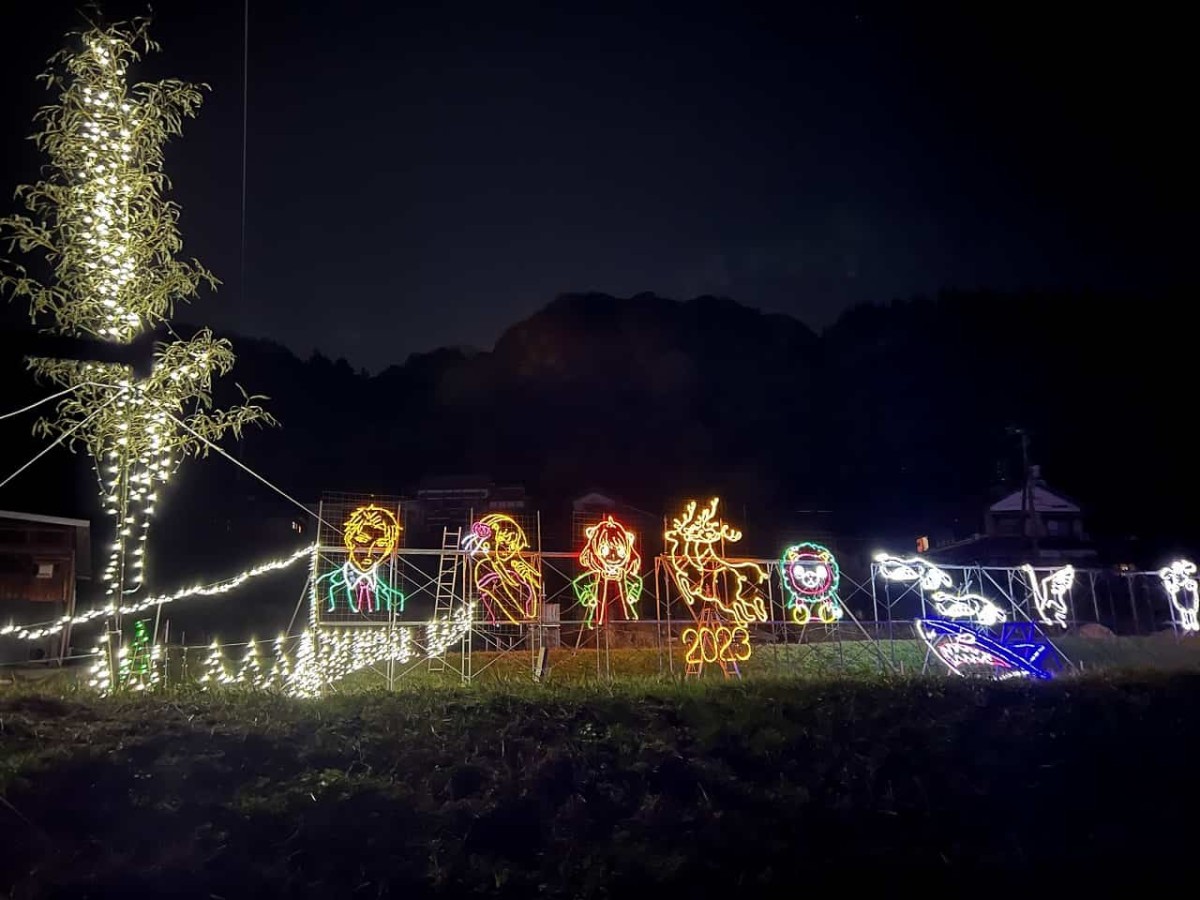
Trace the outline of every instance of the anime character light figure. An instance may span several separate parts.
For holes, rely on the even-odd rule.
[[[733,562],[721,556],[723,541],[739,541],[743,533],[730,527],[716,516],[719,498],[714,498],[704,507],[699,509],[696,501],[689,501],[683,515],[673,519],[671,528],[664,532],[668,563],[672,575],[689,606],[709,606],[731,618],[739,625],[767,621],[767,612],[758,586],[767,581],[767,572],[753,562]]]
[[[640,573],[641,558],[635,546],[635,535],[609,515],[601,523],[585,528],[586,543],[579,556],[580,565],[586,570],[572,583],[578,600],[588,611],[586,623],[589,628],[607,623],[609,602],[615,596],[626,619],[638,619],[636,605],[643,591],[643,579]]]
[[[485,516],[473,524],[470,533],[463,539],[463,544],[477,559],[473,573],[476,588],[483,601],[490,622],[495,625],[498,613],[513,624],[537,620],[541,593],[541,573],[522,557],[522,552],[530,546],[522,527],[508,515],[493,513]]]
[[[827,624],[834,622],[842,617],[843,611],[837,595],[840,579],[840,569],[831,551],[818,544],[806,542],[786,548],[780,562],[782,580],[788,594],[788,603],[793,620],[798,624],[806,624],[815,610],[820,621]]]
[[[343,540],[348,556],[344,564],[318,579],[318,584],[323,584],[329,613],[336,612],[341,602],[350,611],[361,613],[396,610],[403,612],[404,595],[386,583],[380,571],[382,564],[391,558],[397,550],[401,527],[392,511],[374,504],[368,504],[354,509],[343,525]]]

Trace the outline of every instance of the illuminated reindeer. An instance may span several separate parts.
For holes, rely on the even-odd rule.
[[[672,520],[672,527],[664,533],[667,551],[667,561],[675,581],[689,606],[710,604],[740,625],[767,620],[767,612],[757,586],[767,581],[768,575],[761,567],[751,562],[732,562],[719,555],[718,543],[724,541],[737,542],[743,534],[717,518],[716,514],[719,498],[713,498],[708,505],[698,510],[696,501],[689,501],[683,516]]]

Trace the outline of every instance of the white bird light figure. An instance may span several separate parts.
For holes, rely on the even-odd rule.
[[[922,589],[929,591],[935,591],[952,586],[952,580],[946,572],[925,560],[918,557],[900,558],[884,553],[878,553],[875,558],[881,576],[887,580],[903,582],[919,582]]]
[[[953,594],[943,591],[936,591],[932,597],[933,605],[940,615],[953,619],[969,619],[983,626],[992,626],[1006,620],[1006,614],[989,599],[982,595],[973,593]]]
[[[1031,565],[1026,564],[1021,567],[1029,579],[1036,611],[1042,624],[1067,627],[1067,605],[1064,598],[1067,592],[1072,588],[1076,572],[1072,565],[1067,565],[1050,573],[1047,577],[1038,581],[1035,571]]]
[[[1180,625],[1186,631],[1200,631],[1200,624],[1197,617],[1200,606],[1200,593],[1195,575],[1197,571],[1196,563],[1181,559],[1173,562],[1159,571],[1159,576],[1172,604],[1179,614]]]

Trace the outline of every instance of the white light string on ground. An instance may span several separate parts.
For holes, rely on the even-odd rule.
[[[285,558],[260,564],[224,581],[182,589],[172,594],[148,598],[120,607],[121,614],[136,614],[151,608],[195,596],[210,596],[222,594],[234,589],[250,579],[289,567],[297,561],[310,556],[315,549],[315,545],[307,545]],[[7,625],[0,629],[0,634],[26,640],[36,640],[59,633],[67,626],[83,624],[101,616],[114,614],[112,605],[90,609],[74,616],[64,616],[55,622],[26,626]]]

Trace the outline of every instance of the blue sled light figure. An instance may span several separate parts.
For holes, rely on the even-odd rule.
[[[919,619],[914,623],[917,633],[931,651],[952,673],[963,676],[985,677],[1000,680],[1019,677],[1046,680],[1053,677],[1047,666],[1056,656],[1048,643],[1037,638],[1034,628],[1026,622],[1003,627],[999,638],[995,638],[979,627],[940,619]]]

